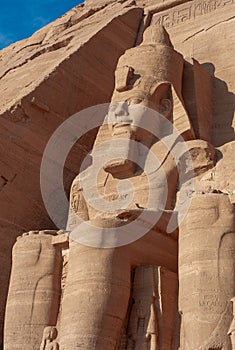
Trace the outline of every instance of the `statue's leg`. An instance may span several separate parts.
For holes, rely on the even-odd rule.
[[[62,304],[62,310],[60,319],[59,330],[59,339],[61,350],[72,350],[76,348],[81,348],[84,350],[110,350],[115,349],[120,337],[123,325],[126,317],[130,295],[131,273],[131,268],[145,263],[150,264],[163,264],[175,271],[177,268],[177,243],[166,237],[153,231],[149,233],[137,241],[124,246],[111,249],[101,249],[89,247],[81,245],[74,241],[70,241],[70,247],[68,273],[66,283]],[[122,224],[122,221],[109,219],[94,223],[103,227],[114,227]],[[164,255],[161,251],[163,247],[167,247],[167,251]]]
[[[181,340],[181,350],[188,350],[227,349],[228,338],[227,334],[232,317],[232,306],[230,300],[234,295],[235,281],[234,265],[235,245],[234,220],[234,208],[230,202],[228,196],[221,194],[194,195],[188,214],[180,228],[179,243],[179,302],[183,320],[182,324],[183,330]]]
[[[10,284],[6,309],[4,347],[5,350],[38,350],[42,337],[44,328],[49,325],[55,325],[59,308],[60,292],[60,279],[62,258],[61,251],[52,245],[52,237],[56,235],[56,231],[32,231],[18,238],[13,250],[13,260]]]
[[[60,346],[62,350],[72,350],[80,348],[84,350],[110,350],[114,349],[119,338],[127,310],[130,292],[130,272],[131,268],[125,250],[121,248],[109,249],[100,249],[83,246],[75,242],[71,242],[70,249],[68,273],[62,306],[61,323],[59,328],[60,340]]]

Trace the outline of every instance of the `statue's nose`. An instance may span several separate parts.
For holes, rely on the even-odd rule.
[[[115,110],[115,116],[122,117],[120,116],[125,116],[129,115],[128,108],[128,107],[127,103],[123,102],[124,103],[118,103],[118,104]]]

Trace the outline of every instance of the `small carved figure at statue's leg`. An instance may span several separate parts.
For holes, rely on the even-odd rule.
[[[148,346],[148,348],[146,349],[153,350],[158,350],[159,348],[159,344],[157,330],[157,317],[155,307],[154,301],[155,303],[155,299],[153,296],[153,301],[151,305],[151,308],[149,321],[146,334],[146,339]]]
[[[233,318],[229,329],[227,334],[230,336],[231,345],[231,349],[234,350],[235,350],[235,298],[234,296],[231,300],[231,301],[233,305]]]
[[[43,332],[43,337],[42,342],[40,348],[40,350],[59,350],[59,346],[57,342],[55,340],[57,337],[57,333],[58,335],[57,329],[53,326],[48,326],[47,328],[46,326]]]

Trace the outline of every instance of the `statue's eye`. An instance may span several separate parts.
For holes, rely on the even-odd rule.
[[[110,102],[109,108],[109,112],[111,112],[115,111],[118,105],[118,103],[116,102],[112,102],[111,104]]]
[[[130,100],[130,104],[140,104],[143,100],[144,99],[138,98],[132,98],[134,99]]]

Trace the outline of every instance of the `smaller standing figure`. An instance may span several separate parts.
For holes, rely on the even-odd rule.
[[[232,350],[235,350],[235,298],[234,296],[231,300],[233,304],[233,319],[230,326],[228,333],[227,333],[230,337],[232,346]]]
[[[158,350],[158,340],[157,321],[157,314],[156,310],[155,301],[156,297],[155,296],[151,297],[153,298],[151,306],[150,317],[147,329],[146,336],[147,345],[149,350]]]
[[[59,350],[59,346],[57,342],[55,340],[57,337],[57,333],[58,335],[57,329],[53,326],[48,326],[47,328],[46,326],[43,332],[43,337],[42,342],[40,348],[40,350]]]

